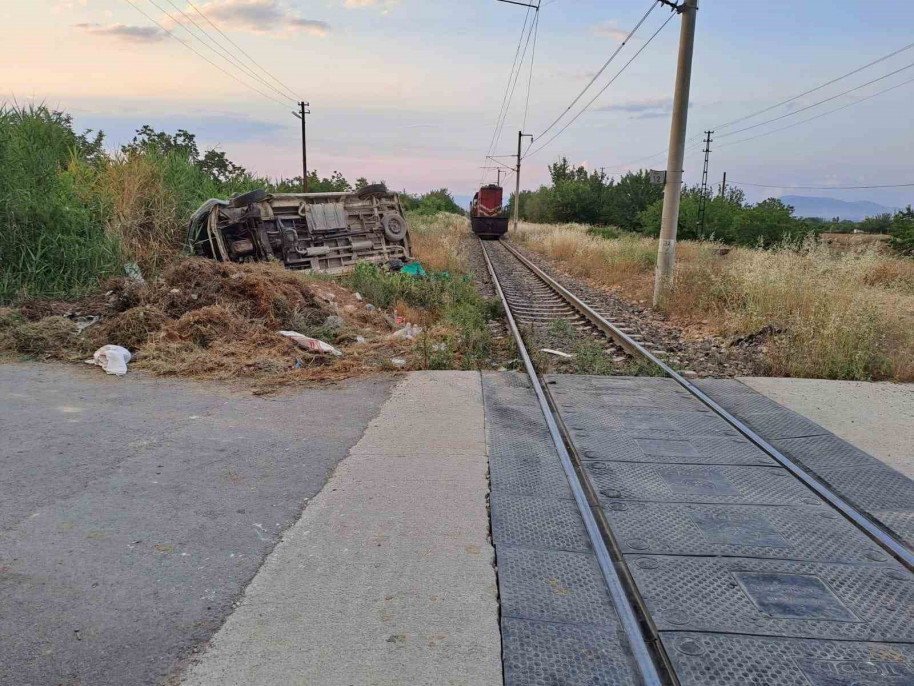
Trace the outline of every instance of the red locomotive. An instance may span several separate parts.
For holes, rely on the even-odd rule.
[[[483,239],[498,239],[507,232],[508,220],[506,209],[502,207],[503,191],[501,186],[494,184],[490,184],[482,187],[474,196],[470,206],[471,228],[474,234]]]

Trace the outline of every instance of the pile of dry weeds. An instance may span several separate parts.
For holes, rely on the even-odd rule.
[[[108,282],[100,293],[74,302],[28,301],[15,308],[0,309],[0,350],[7,353],[70,361],[83,360],[104,343],[123,346],[135,354],[131,366],[160,375],[220,379],[244,377],[281,379],[285,381],[340,378],[368,371],[393,368],[390,357],[406,355],[410,343],[389,337],[396,324],[392,316],[372,308],[335,282],[308,277],[270,264],[240,265],[193,258],[177,262],[151,283],[142,283],[125,278]],[[279,330],[292,330],[326,341],[345,352],[342,358],[306,352],[278,334]],[[98,321],[78,333],[78,325],[97,317]]]

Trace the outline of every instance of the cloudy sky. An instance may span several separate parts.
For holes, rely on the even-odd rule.
[[[478,184],[527,10],[490,0],[152,0],[6,0],[5,37],[0,46],[0,97],[24,103],[34,99],[73,112],[78,126],[106,130],[111,146],[125,142],[142,123],[169,130],[184,128],[252,170],[273,176],[300,174],[299,128],[285,91],[310,101],[309,162],[324,175],[337,168],[350,178],[365,176],[415,191],[444,186],[466,195]],[[689,137],[775,104],[913,42],[914,5],[898,0],[702,0],[699,17]],[[741,133],[737,131],[804,107],[914,63],[913,48],[837,84],[763,116],[719,130],[711,160],[711,177],[716,183],[725,169],[730,180],[771,185],[777,188],[746,187],[752,199],[783,194],[824,195],[851,200],[870,199],[894,206],[913,201],[914,189],[851,191],[792,191],[787,186],[853,186],[914,183],[914,127],[910,126],[914,82],[808,123],[755,138],[914,78],[914,67],[810,110]],[[641,159],[666,149],[679,23],[675,17],[617,81],[563,134],[525,162],[523,187],[534,187],[548,178],[547,165],[559,156],[616,174],[627,166],[665,167],[664,155]],[[543,0],[525,130],[538,136],[568,105],[648,9],[648,0]],[[525,116],[530,49],[495,154],[512,153]],[[659,7],[594,86],[595,94],[670,15]],[[191,38],[175,19],[189,24],[179,9],[215,36],[250,73]],[[700,180],[702,153],[698,144],[686,159],[687,181]],[[224,32],[233,45],[193,10],[194,5]],[[533,151],[564,124],[565,119],[534,144]],[[247,55],[279,80],[267,80]]]

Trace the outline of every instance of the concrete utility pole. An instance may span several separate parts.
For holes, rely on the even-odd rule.
[[[698,236],[704,236],[706,207],[709,194],[708,189],[709,156],[711,151],[710,146],[713,141],[711,137],[713,131],[705,131],[706,135],[704,154],[705,152],[701,189],[701,195],[699,201],[699,210],[698,223],[699,227]]]
[[[514,214],[514,229],[516,233],[518,227],[519,211],[520,177],[522,153],[522,138],[527,137],[533,138],[532,134],[523,134],[523,132],[519,130],[518,135],[517,164],[516,167],[516,186]]]
[[[720,195],[724,196],[726,192],[727,173],[726,170],[723,174]]]
[[[305,102],[299,102],[300,113],[293,113],[301,120],[302,136],[303,183],[302,184],[304,194],[309,191],[307,159],[306,136],[306,115],[310,114],[309,103]]]
[[[679,55],[671,127],[670,143],[658,255],[653,302],[655,308],[663,301],[671,288],[675,259],[676,239],[680,206],[686,133],[698,0],[682,0],[678,10],[682,18]]]

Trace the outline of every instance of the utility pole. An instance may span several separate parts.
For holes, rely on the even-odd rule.
[[[524,134],[519,130],[518,135],[517,163],[516,168],[516,188],[514,214],[514,229],[516,233],[518,227],[519,211],[520,197],[519,199],[520,189],[520,177],[522,153],[522,138],[527,137],[533,138],[532,134]]]
[[[653,302],[655,307],[662,303],[671,288],[675,261],[676,239],[680,206],[685,144],[696,22],[699,0],[683,0],[676,10],[681,14],[681,34],[671,127],[670,143],[658,255]]]
[[[720,194],[721,196],[725,196],[726,191],[727,173],[728,172],[724,171],[722,181]]]
[[[698,216],[699,232],[699,236],[704,236],[705,217],[706,207],[708,196],[708,188],[707,184],[708,178],[709,166],[710,144],[714,141],[711,137],[714,131],[706,131],[706,136],[704,153],[705,154],[701,190],[701,195],[699,201],[699,212]]]
[[[302,138],[302,161],[303,167],[302,186],[304,194],[308,192],[308,175],[307,158],[306,135],[306,115],[310,114],[309,103],[305,102],[299,102],[299,112],[293,112],[293,115],[297,117],[301,120]]]

